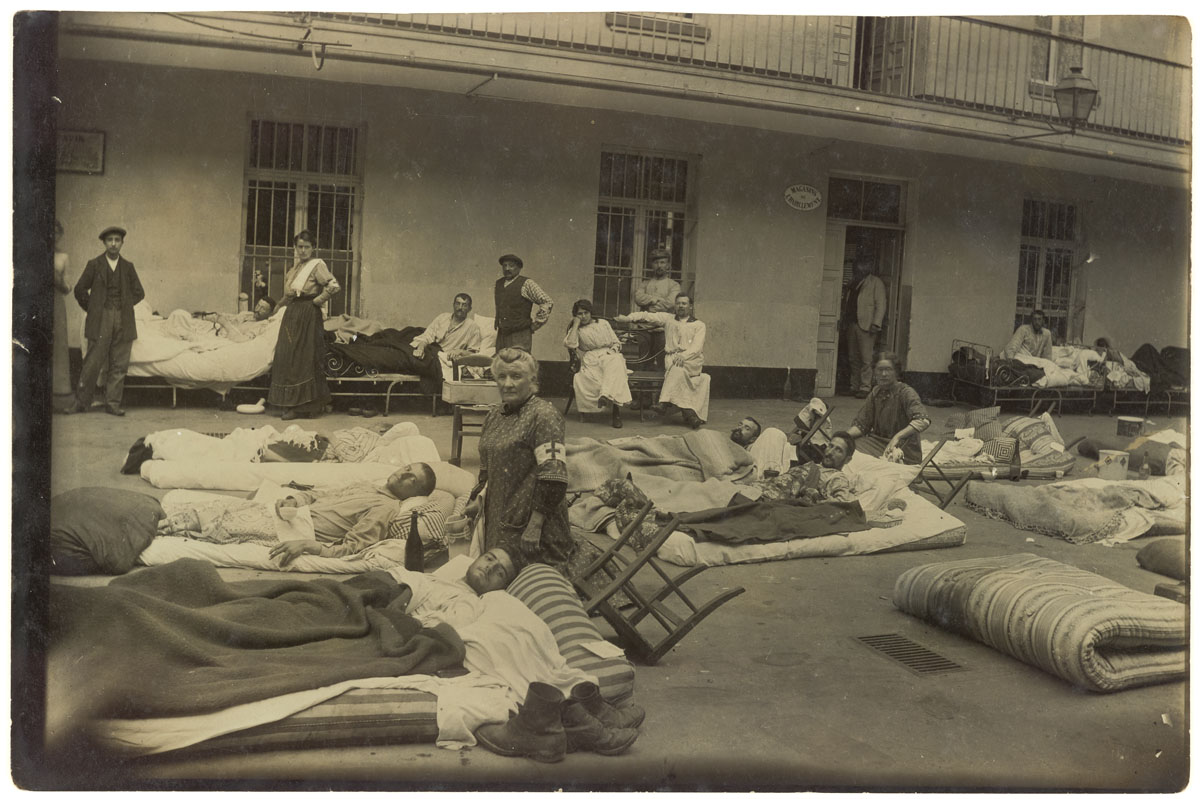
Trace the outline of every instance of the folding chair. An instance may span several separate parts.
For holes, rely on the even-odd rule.
[[[936,455],[946,443],[948,439],[943,439],[938,441],[921,462],[916,475],[909,485],[913,491],[927,491],[937,499],[939,508],[944,510],[963,488],[974,472],[968,472],[956,481],[945,473],[939,464],[934,461]],[[932,481],[937,481],[944,484],[940,490]],[[936,475],[928,473],[926,469],[931,469]]]
[[[655,560],[655,554],[678,525],[678,517],[672,517],[640,552],[626,546],[651,509],[652,503],[648,501],[641,509],[638,515],[600,556],[574,578],[575,588],[583,599],[585,611],[590,615],[599,614],[609,623],[631,657],[646,665],[653,665],[715,609],[745,591],[739,586],[722,592],[699,606],[682,590],[682,586],[693,577],[705,570],[708,566],[696,566],[672,578]],[[657,622],[665,634],[656,640],[639,627],[642,623]],[[644,575],[640,585],[635,586],[633,580],[648,564],[651,570]],[[608,582],[598,586],[590,579],[602,572]],[[662,585],[647,589],[645,577],[656,580]],[[668,607],[669,600],[676,608]]]
[[[819,432],[824,440],[821,444],[828,444],[831,438],[823,429],[826,422],[831,416],[834,410],[833,406],[828,406],[826,411],[818,417],[808,430],[802,432],[797,425],[792,433],[788,435],[788,441],[795,446],[797,460],[803,462],[801,453]],[[803,459],[809,459],[810,455],[804,454]]]

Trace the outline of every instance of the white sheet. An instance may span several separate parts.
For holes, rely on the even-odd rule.
[[[701,543],[679,530],[671,534],[659,550],[659,557],[669,562],[683,566],[707,565],[714,566],[808,557],[829,557],[867,554],[926,539],[963,526],[962,522],[908,489],[903,489],[895,495],[907,503],[902,523],[892,527],[763,544],[728,545],[709,542]]]
[[[1014,356],[1014,360],[1041,368],[1045,373],[1043,377],[1034,382],[1033,386],[1044,388],[1078,385],[1082,386],[1089,385],[1089,375],[1086,366],[1079,368],[1078,359],[1063,358],[1065,367],[1051,360],[1035,357],[1022,352]]]

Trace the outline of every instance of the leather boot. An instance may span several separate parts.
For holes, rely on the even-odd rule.
[[[578,751],[587,751],[609,756],[621,754],[628,750],[638,736],[638,730],[604,726],[601,721],[591,714],[580,704],[572,699],[563,704],[562,718],[568,753]]]
[[[701,421],[696,412],[691,409],[683,408],[682,413],[683,419],[686,424],[693,429],[699,429],[703,422]]]
[[[525,701],[516,714],[511,716],[506,723],[489,723],[478,728],[475,733],[478,742],[486,749],[500,755],[510,757],[528,757],[539,762],[552,763],[563,760],[566,753],[566,738],[561,718],[564,699],[562,693],[551,685],[534,681],[529,687]]]
[[[618,708],[611,705],[600,695],[598,687],[595,683],[579,683],[572,688],[570,699],[580,704],[588,713],[596,718],[605,726],[612,728],[638,728],[645,718],[645,711],[641,707],[631,704]]]

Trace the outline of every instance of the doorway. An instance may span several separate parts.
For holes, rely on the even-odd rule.
[[[844,229],[840,300],[840,318],[846,318],[848,297],[854,284],[854,266],[860,259],[871,265],[873,273],[884,282],[887,300],[887,308],[876,344],[876,350],[898,350],[899,330],[907,327],[908,318],[900,319],[900,269],[902,261],[903,230],[847,225]],[[840,335],[835,382],[835,393],[849,393],[850,382],[848,337]]]

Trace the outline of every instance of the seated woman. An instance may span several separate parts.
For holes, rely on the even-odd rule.
[[[483,424],[479,446],[480,469],[477,483],[471,494],[472,502],[487,485],[483,506],[483,550],[502,546],[521,555],[525,563],[542,562],[568,575],[568,565],[576,547],[569,528],[566,499],[567,475],[564,420],[551,403],[535,395],[538,387],[538,363],[528,351],[505,347],[496,354],[491,367],[503,403],[490,411]]]
[[[324,307],[330,298],[340,291],[340,286],[324,262],[314,256],[315,240],[314,235],[305,229],[295,236],[295,262],[284,277],[284,296],[279,303],[285,310],[272,364],[272,381],[267,402],[282,409],[281,418],[286,421],[302,416],[311,417],[322,413],[331,398],[322,367],[325,350],[323,322]]]
[[[574,302],[572,310],[573,317],[564,340],[565,347],[579,354],[580,368],[573,379],[576,400],[581,414],[600,412],[605,404],[612,405],[612,427],[620,429],[623,425],[619,407],[630,403],[632,399],[628,383],[626,364],[621,352],[621,344],[607,320],[592,318],[592,303],[584,298]]]
[[[898,379],[901,371],[899,358],[891,351],[880,351],[875,354],[873,365],[875,384],[847,432],[855,439],[857,449],[874,456],[915,465],[921,462],[920,433],[929,427],[930,419],[916,391]]]

